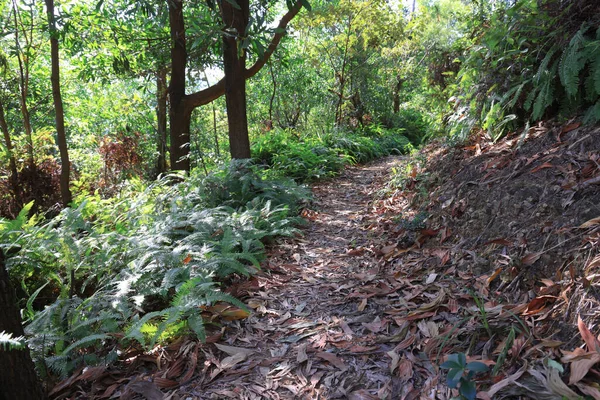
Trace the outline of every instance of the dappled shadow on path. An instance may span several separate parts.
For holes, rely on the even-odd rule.
[[[404,326],[393,325],[383,312],[390,303],[381,304],[356,290],[382,276],[380,257],[376,257],[383,240],[377,232],[369,229],[377,215],[373,212],[372,201],[375,194],[388,179],[391,168],[399,164],[403,158],[391,157],[366,166],[346,169],[341,177],[318,184],[313,189],[315,200],[313,206],[303,213],[309,224],[303,229],[303,237],[282,242],[271,251],[265,269],[257,278],[258,288],[245,300],[255,311],[247,320],[234,322],[227,330],[224,342],[232,347],[208,356],[226,365],[218,375],[201,377],[180,391],[196,398],[285,399],[388,398],[401,389],[394,387],[395,380],[391,378],[390,367],[394,356],[385,355],[394,348]],[[383,284],[380,290],[394,292],[391,288]]]

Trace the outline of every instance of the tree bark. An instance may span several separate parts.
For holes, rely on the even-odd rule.
[[[27,167],[35,170],[35,161],[34,157],[31,121],[27,103],[29,76],[29,59],[25,63],[22,56],[23,52],[21,48],[19,29],[19,12],[16,0],[12,0],[13,10],[13,15],[15,30],[14,37],[19,69],[20,106],[23,119],[23,123],[25,131],[27,143],[26,149],[27,155]],[[25,32],[26,49],[24,53],[28,53],[30,48],[30,44]]]
[[[186,86],[185,71],[187,59],[185,27],[183,11],[183,0],[167,0],[169,5],[169,18],[171,41],[171,79],[168,91],[170,102],[170,108],[169,115],[170,119],[171,135],[170,154],[171,168],[174,170],[179,170],[190,171],[189,151],[190,137],[190,126],[191,110],[187,111],[185,90]]]
[[[399,111],[400,107],[400,92],[404,81],[401,77],[397,77],[396,85],[395,85],[393,93],[393,111],[396,115]]]
[[[156,93],[157,97],[157,106],[156,110],[157,116],[157,150],[158,154],[156,168],[156,174],[157,176],[167,171],[166,153],[167,141],[167,96],[168,90],[166,82],[167,76],[167,68],[161,68],[158,72],[156,77],[157,91]]]
[[[8,350],[0,349],[0,400],[37,400],[46,398],[37,377],[33,362],[30,356],[29,350],[25,348],[20,350]],[[4,256],[0,248],[0,332],[10,333],[14,337],[19,337],[24,335],[21,318],[17,304],[15,294],[5,267]]]
[[[226,88],[225,77],[215,84],[203,90],[187,95],[185,93],[185,66],[187,59],[187,54],[185,50],[185,28],[182,9],[183,5],[181,0],[167,0],[169,5],[169,19],[172,42],[171,56],[172,60],[171,81],[169,87],[170,106],[169,116],[170,122],[171,156],[171,170],[189,170],[189,131],[192,111],[196,108],[210,103],[225,94]],[[265,65],[285,34],[285,30],[290,21],[296,16],[302,7],[301,1],[297,1],[280,20],[274,35],[262,58],[258,59],[248,70],[244,68],[242,76],[246,79],[253,77]],[[181,144],[188,144],[186,147]]]
[[[9,169],[11,174],[9,180],[15,199],[18,204],[19,208],[23,205],[20,204],[20,190],[18,182],[18,174],[16,160],[13,150],[14,150],[9,132],[7,123],[5,118],[5,114],[3,105],[0,101],[0,130],[2,130],[3,135],[9,159]]]
[[[61,195],[63,206],[67,207],[72,200],[72,195],[69,187],[70,183],[70,164],[64,121],[64,112],[60,86],[59,48],[54,12],[54,0],[45,0],[47,11],[47,15],[50,35],[51,51],[51,76],[52,92],[55,111],[55,116],[57,136],[57,143],[59,150],[61,162],[61,172],[60,181]]]
[[[250,158],[250,147],[248,130],[246,100],[245,72],[246,50],[238,47],[243,39],[249,19],[249,0],[237,0],[237,8],[227,0],[221,0],[220,5],[221,13],[225,27],[223,34],[223,55],[225,79],[225,90],[229,135],[229,140],[231,157],[235,159],[243,159]]]

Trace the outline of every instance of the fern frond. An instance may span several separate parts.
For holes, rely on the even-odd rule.
[[[595,123],[599,121],[600,121],[600,100],[597,102],[592,106],[588,109],[582,121],[586,124],[591,123]]]
[[[579,89],[579,76],[585,65],[587,60],[585,54],[584,49],[586,41],[584,34],[587,30],[586,26],[577,32],[573,37],[561,57],[559,65],[559,74],[561,82],[567,94],[572,97],[576,95]]]
[[[13,337],[12,334],[2,331],[0,334],[0,349],[9,350],[20,350],[25,348],[25,338],[21,336],[19,337]]]

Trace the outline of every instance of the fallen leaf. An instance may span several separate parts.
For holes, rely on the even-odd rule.
[[[229,369],[246,360],[247,356],[247,353],[237,353],[237,354],[224,358],[220,363],[220,369],[223,370]]]
[[[586,384],[580,382],[575,385],[583,392],[583,393],[589,396],[590,396],[595,400],[600,400],[600,386],[597,382],[591,383],[596,386],[590,386]]]
[[[524,310],[522,315],[528,316],[530,315],[534,315],[541,312],[546,306],[549,303],[556,301],[557,297],[553,296],[546,295],[537,297],[530,301],[525,310]]]
[[[393,374],[395,370],[398,366],[400,359],[400,357],[398,353],[393,350],[391,350],[385,353],[392,359],[390,363],[390,374]]]
[[[307,344],[303,344],[298,347],[297,362],[300,363],[304,362],[304,361],[308,360],[308,355],[307,357],[306,350]]]
[[[600,224],[600,217],[596,217],[587,221],[579,226],[580,229],[586,229]]]
[[[530,173],[534,173],[539,171],[542,169],[549,168],[553,168],[554,166],[554,165],[549,163],[545,163],[533,168],[530,172]]]
[[[591,332],[587,327],[584,321],[578,315],[578,329],[588,348],[588,351],[592,352],[596,352],[600,353],[600,343],[598,340]]]
[[[534,264],[540,258],[543,253],[539,252],[535,252],[537,253],[530,253],[524,256],[521,260],[521,264],[526,266],[530,266]]]
[[[495,244],[505,246],[512,246],[513,243],[503,238],[497,238],[484,243],[484,245]]]
[[[343,361],[335,355],[331,353],[325,352],[317,352],[316,356],[324,360],[325,360],[339,369],[343,371],[344,371],[348,368],[347,367]]]
[[[503,270],[503,268],[502,267],[498,267],[491,276],[487,278],[486,283],[486,287],[489,287],[492,281],[498,277]]]
[[[244,354],[247,356],[255,353],[256,351],[252,349],[237,347],[219,344],[220,343],[215,343],[215,346],[220,350],[229,355]]]
[[[157,387],[153,382],[145,381],[135,381],[126,386],[127,388],[134,392],[143,396],[148,400],[164,400],[164,395]]]
[[[427,278],[425,283],[428,284],[429,284],[433,283],[436,279],[438,275],[437,273],[431,273]]]

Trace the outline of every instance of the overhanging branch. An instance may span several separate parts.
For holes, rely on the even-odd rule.
[[[276,29],[276,31],[269,45],[265,51],[263,57],[256,61],[250,68],[246,70],[245,75],[246,79],[250,78],[257,74],[260,70],[268,61],[276,49],[286,32],[287,25],[298,13],[302,7],[301,1],[297,1],[294,5],[281,19]],[[223,78],[213,85],[200,91],[185,96],[186,107],[190,113],[196,107],[208,104],[222,96],[225,92],[225,79]]]

